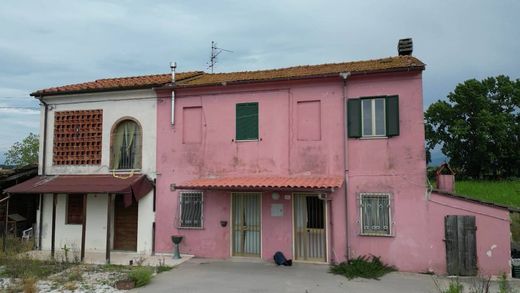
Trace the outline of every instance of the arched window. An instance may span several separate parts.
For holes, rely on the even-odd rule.
[[[117,124],[113,129],[112,136],[111,159],[111,169],[120,170],[139,169],[141,168],[142,146],[142,133],[141,128],[137,122],[128,119],[118,122]]]

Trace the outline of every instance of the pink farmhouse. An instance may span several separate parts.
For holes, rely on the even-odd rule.
[[[469,200],[446,191],[434,191],[427,185],[424,141],[422,73],[426,65],[413,56],[405,55],[374,60],[294,67],[270,70],[221,73],[190,72],[107,79],[40,90],[32,94],[42,102],[42,116],[39,176],[6,190],[10,195],[39,194],[40,199],[36,232],[38,249],[54,252],[64,245],[81,247],[81,257],[86,251],[105,252],[109,262],[111,250],[127,250],[143,254],[172,253],[172,235],[181,235],[180,252],[206,258],[251,258],[271,261],[278,251],[297,262],[334,263],[365,255],[374,255],[403,271],[465,275],[510,273],[510,222],[508,208]]]
[[[275,252],[280,251],[296,261],[325,263],[340,262],[353,257],[372,254],[405,271],[445,273],[474,274],[478,266],[481,273],[492,274],[509,271],[509,218],[507,209],[487,206],[432,192],[427,188],[425,164],[422,85],[422,72],[426,66],[419,60],[408,55],[377,60],[309,66],[251,72],[205,74],[193,79],[180,81],[157,91],[157,175],[156,251],[166,252],[172,250],[171,235],[182,235],[181,252],[202,257],[218,258],[249,257],[271,260]],[[476,216],[476,245],[456,248],[447,255],[445,228],[450,214],[462,224]],[[469,252],[470,258],[448,268],[447,258],[457,259],[457,253]],[[454,233],[452,237],[472,237]]]

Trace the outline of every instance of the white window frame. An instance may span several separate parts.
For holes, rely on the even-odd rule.
[[[376,97],[372,98],[361,98],[361,131],[362,137],[386,137],[386,133],[387,128],[386,121],[386,99],[383,97]],[[384,127],[383,134],[376,134],[376,105],[375,101],[379,99],[383,100],[383,125]],[[370,134],[365,134],[365,130],[364,125],[365,122],[364,117],[364,109],[363,104],[366,102],[370,102],[371,108],[371,120],[372,128]]]
[[[393,236],[393,232],[392,209],[393,205],[392,198],[392,193],[364,192],[359,194],[359,215],[360,231],[360,235],[367,236],[377,236],[384,237]],[[365,196],[376,197],[388,197],[388,233],[383,233],[365,232],[364,230],[363,215],[364,217],[363,206],[363,199]]]
[[[178,222],[177,228],[182,229],[203,229],[204,227],[204,195],[202,191],[182,191],[184,192],[180,192],[179,196],[178,207],[179,207]],[[183,223],[183,203],[182,203],[184,195],[188,195],[186,194],[192,194],[190,195],[196,194],[200,195],[201,202],[200,213],[200,225],[198,226],[184,226]]]

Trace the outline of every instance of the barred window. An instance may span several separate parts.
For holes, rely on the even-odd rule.
[[[360,214],[361,234],[366,235],[391,235],[391,225],[390,194],[386,193],[360,193]]]
[[[181,192],[180,197],[180,216],[179,216],[181,228],[203,228],[203,214],[202,216],[203,208],[203,196],[202,192]]]

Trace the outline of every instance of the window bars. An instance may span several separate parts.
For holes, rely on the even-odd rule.
[[[203,208],[203,196],[202,192],[181,192],[180,197],[180,201],[179,205],[180,209],[179,222],[179,228],[203,228],[203,214],[202,216]]]
[[[391,224],[390,220],[391,216],[390,203],[390,194],[386,193],[360,193],[360,213],[361,235],[391,235]]]

